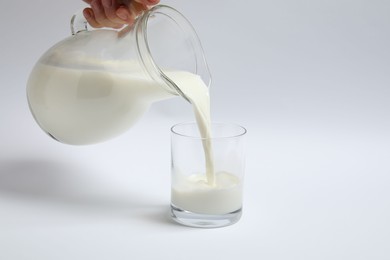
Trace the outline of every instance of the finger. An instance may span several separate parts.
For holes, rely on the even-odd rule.
[[[98,23],[103,24],[106,19],[105,13],[102,5],[100,1],[101,0],[92,0],[90,4],[93,11],[94,15],[95,18]]]
[[[139,15],[143,11],[148,9],[148,6],[141,4],[137,2],[133,2],[128,6],[122,6],[123,10],[122,8],[120,11],[118,8],[117,14],[120,16],[125,13],[124,9],[126,9],[126,13],[127,17],[128,16],[126,20],[128,24],[132,24]]]
[[[159,3],[159,0],[134,0],[135,2],[145,5],[155,5]]]
[[[101,26],[108,27],[117,27],[117,24],[110,21],[107,17],[103,6],[100,0],[93,0],[91,3],[91,5],[95,19]]]
[[[90,4],[92,1],[93,0],[82,0],[88,4]]]
[[[130,10],[125,6],[120,6],[116,11],[116,15],[122,20],[126,23],[128,24],[132,24],[134,22],[135,18],[132,14]]]
[[[86,8],[83,10],[83,14],[89,24],[90,25],[95,28],[100,28],[103,26],[97,22],[95,18],[93,10],[90,8]]]
[[[143,11],[148,9],[148,6],[141,3],[135,2],[133,2],[130,6],[130,10],[132,14],[135,18]]]
[[[142,0],[142,1],[142,3],[135,1],[123,1],[124,5],[120,6],[117,11],[116,14],[128,24],[130,24],[134,23],[135,19],[139,16],[141,12],[148,9],[148,5],[144,4],[143,2],[147,2],[146,0]],[[141,1],[141,0],[139,0],[137,1]]]
[[[106,17],[112,22],[118,24],[124,24],[125,22],[116,15],[116,10],[118,7],[118,5],[116,1],[112,0],[102,0],[102,2],[104,9]]]

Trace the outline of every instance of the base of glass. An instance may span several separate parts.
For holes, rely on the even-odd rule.
[[[232,212],[226,214],[216,215],[212,215],[195,213],[181,209],[171,204],[171,215],[172,219],[178,223],[186,226],[204,228],[215,228],[227,226],[231,225],[239,221],[241,217],[242,213],[242,208]]]

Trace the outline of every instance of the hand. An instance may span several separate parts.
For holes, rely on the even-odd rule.
[[[84,16],[92,27],[97,28],[106,27],[110,27],[118,29],[127,24],[132,24],[136,18],[142,11],[147,10],[151,6],[159,3],[159,0],[82,0],[89,4],[91,8],[85,8],[83,11]]]

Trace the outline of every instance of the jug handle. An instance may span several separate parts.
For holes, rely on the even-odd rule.
[[[71,17],[70,26],[71,31],[72,35],[76,35],[77,33],[87,31],[91,31],[95,30],[95,29],[91,27],[85,18],[83,14],[83,9],[81,9],[77,12]],[[118,32],[119,32],[119,36],[121,37],[127,34],[131,29],[129,26],[126,26],[120,29],[111,29]]]
[[[72,35],[75,35],[80,32],[84,31],[88,31],[88,23],[83,14],[83,10],[81,9],[75,13],[72,17],[70,22],[70,26]]]

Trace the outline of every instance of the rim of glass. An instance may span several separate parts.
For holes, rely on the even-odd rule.
[[[226,122],[211,122],[211,126],[215,126],[216,125],[234,127],[240,130],[238,134],[227,135],[208,138],[204,138],[204,137],[185,134],[175,130],[175,128],[182,126],[188,125],[195,126],[197,127],[197,123],[193,121],[190,122],[186,122],[178,123],[172,126],[170,130],[172,134],[183,137],[200,140],[209,139],[216,140],[220,139],[224,139],[235,138],[243,136],[247,133],[247,129],[239,124]]]

